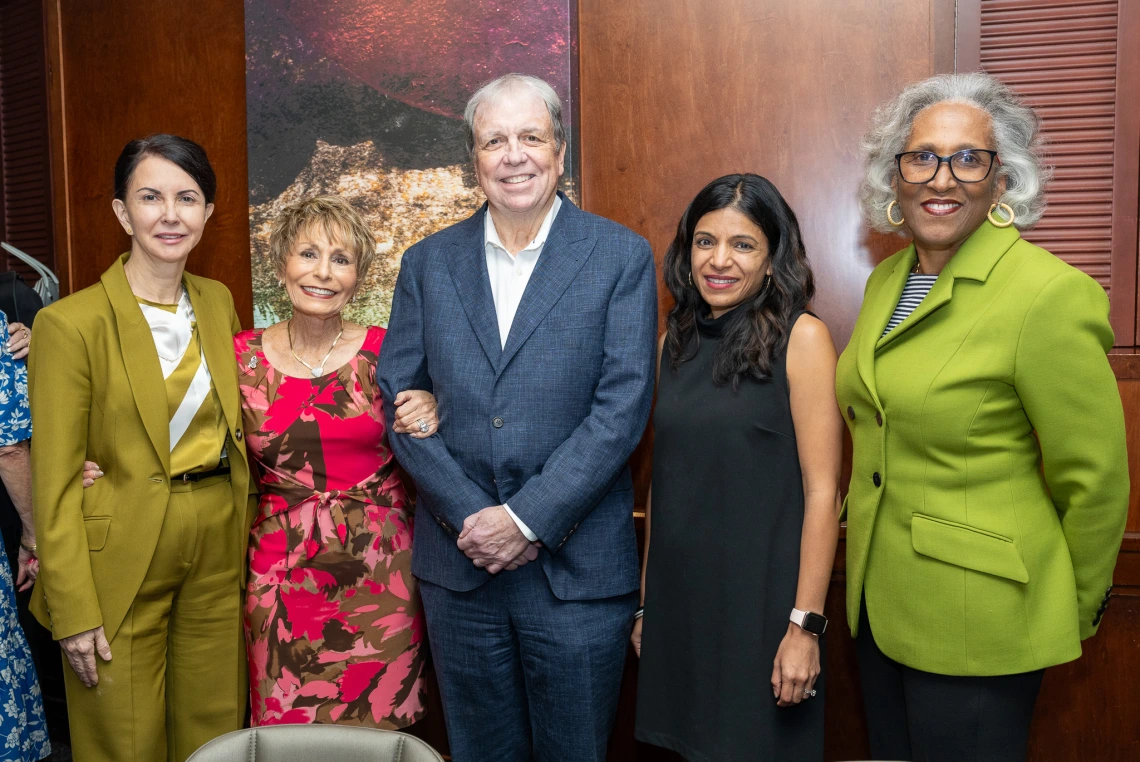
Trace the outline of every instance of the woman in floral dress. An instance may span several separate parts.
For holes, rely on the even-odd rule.
[[[339,197],[316,197],[285,210],[275,223],[269,246],[281,282],[293,303],[294,317],[267,329],[241,332],[235,339],[248,448],[263,492],[250,539],[246,618],[253,724],[334,723],[401,729],[423,716],[423,620],[410,560],[413,526],[412,507],[387,441],[375,370],[385,329],[349,324],[340,314],[366,273],[374,250],[374,238],[359,214]],[[429,437],[436,429],[434,397],[419,391],[398,409],[396,431]]]
[[[19,621],[15,592],[16,583],[22,591],[32,586],[37,570],[36,547],[32,516],[28,441],[32,432],[27,385],[28,381],[26,363],[13,357],[14,343],[0,348],[0,475],[20,516],[23,527],[19,557],[19,574],[15,583],[0,539],[0,761],[33,762],[47,756],[51,750],[44,714],[41,694],[29,647]],[[9,326],[5,314],[0,310],[0,337],[9,340]],[[19,356],[26,355],[26,329],[19,325],[21,339]]]

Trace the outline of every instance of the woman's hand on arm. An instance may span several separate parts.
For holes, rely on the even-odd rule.
[[[38,575],[39,569],[39,561],[37,557],[24,546],[22,537],[21,545],[18,552],[18,570],[16,582],[16,591],[23,592],[32,588]]]
[[[839,484],[841,469],[843,425],[835,395],[836,352],[827,328],[819,319],[804,314],[795,323],[789,342],[787,365],[791,409],[803,482],[804,500],[804,521],[801,536],[796,603],[798,609],[822,614],[833,567],[838,538],[840,505]],[[791,622],[777,652],[772,675],[773,690],[780,706],[790,706],[809,697],[821,669],[818,638]]]
[[[28,439],[0,447],[0,477],[20,518],[22,530],[18,555],[16,590],[22,592],[32,587],[39,572],[38,559],[35,554],[36,544],[31,488],[30,447]]]
[[[29,353],[31,336],[31,329],[23,324],[18,322],[9,323],[9,334],[7,338],[7,347],[14,359],[19,360],[26,358]]]
[[[428,438],[438,431],[437,403],[435,398],[431,393],[420,390],[405,390],[398,393],[394,400],[396,407],[393,433],[409,435],[417,439]]]
[[[87,488],[93,486],[96,480],[103,477],[104,473],[96,463],[91,461],[85,461],[82,473],[82,487]]]

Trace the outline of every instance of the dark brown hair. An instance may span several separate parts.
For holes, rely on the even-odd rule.
[[[123,149],[116,163],[114,173],[114,198],[124,202],[129,191],[130,179],[138,165],[146,156],[157,156],[171,162],[187,173],[199,185],[207,205],[214,202],[217,184],[215,173],[202,146],[192,140],[171,134],[155,134],[142,139],[131,140]]]
[[[664,352],[673,371],[696,354],[700,342],[696,320],[697,313],[707,314],[710,308],[692,281],[691,253],[696,226],[706,214],[731,207],[751,219],[763,232],[768,242],[771,279],[757,293],[735,308],[724,333],[713,366],[714,381],[718,384],[731,383],[735,389],[745,377],[761,381],[771,378],[773,360],[786,348],[794,314],[806,309],[814,293],[814,279],[808,262],[796,216],[774,185],[766,178],[753,174],[733,174],[716,179],[703,188],[688,206],[679,223],[676,235],[664,259],[664,282],[676,302],[668,315]]]

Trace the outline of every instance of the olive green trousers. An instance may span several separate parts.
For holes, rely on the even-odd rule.
[[[132,605],[110,644],[112,659],[105,662],[96,654],[98,685],[87,689],[64,658],[65,685],[74,760],[81,762],[182,762],[208,740],[242,727],[248,698],[248,681],[242,625],[243,571],[241,544],[245,535],[237,524],[243,520],[234,509],[229,478],[221,475],[196,484],[175,483],[150,567]]]

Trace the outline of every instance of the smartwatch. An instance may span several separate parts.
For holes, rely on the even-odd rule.
[[[789,617],[790,621],[798,625],[805,631],[817,636],[824,634],[827,627],[828,621],[825,616],[811,612],[793,608]]]

